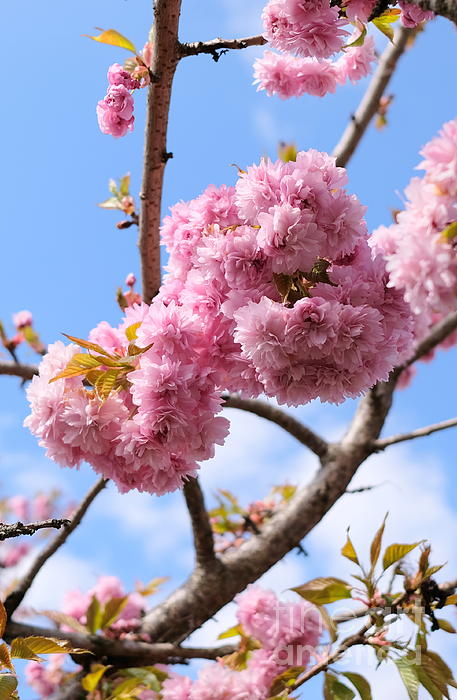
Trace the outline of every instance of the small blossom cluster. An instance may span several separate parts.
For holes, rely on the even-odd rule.
[[[306,94],[322,97],[328,93],[335,93],[338,84],[355,83],[370,74],[376,59],[375,45],[372,37],[364,37],[364,26],[377,6],[375,0],[348,0],[343,11],[338,5],[327,0],[270,0],[263,11],[264,36],[272,47],[281,53],[267,52],[254,63],[254,78],[259,90],[265,90],[269,96],[276,95],[283,99]],[[406,2],[400,2],[402,24],[412,27],[434,16],[432,12],[428,12]],[[351,37],[345,26],[349,23],[355,24],[356,28]],[[341,52],[339,58],[335,60],[334,56]]]
[[[70,591],[65,595],[62,608],[63,613],[72,617],[82,624],[86,624],[86,615],[94,597],[102,607],[114,599],[123,598],[126,594],[120,580],[113,576],[101,576],[94,587],[86,593],[76,590]],[[105,635],[119,638],[130,632],[138,630],[141,624],[141,620],[146,608],[144,596],[137,592],[128,594],[126,603],[115,620],[104,633]]]
[[[390,275],[390,285],[401,291],[416,315],[417,333],[419,337],[425,334],[433,324],[443,316],[457,308],[457,261],[454,234],[446,235],[446,229],[457,220],[457,119],[444,124],[441,133],[426,145],[421,152],[423,159],[417,168],[425,170],[425,176],[413,178],[405,190],[406,206],[396,217],[396,222],[389,227],[381,227],[374,232],[370,242],[373,248],[384,253]]]
[[[140,82],[135,78],[119,64],[114,64],[109,68],[107,76],[109,85],[107,93],[103,100],[99,101],[96,108],[98,121],[100,129],[104,134],[109,134],[117,138],[123,136],[129,131],[133,131],[134,119],[134,103],[131,91],[140,88]]]
[[[47,698],[52,696],[59,688],[68,675],[63,666],[67,657],[67,654],[56,654],[50,657],[49,662],[45,664],[35,661],[30,661],[25,668],[25,678],[27,682],[33,689],[37,693],[40,698]]]
[[[125,380],[107,396],[85,389],[83,372],[51,382],[79,352],[75,345],[52,344],[27,392],[32,411],[25,423],[47,449],[47,455],[62,465],[76,466],[85,460],[106,477],[112,478],[122,492],[134,488],[159,494],[181,487],[184,479],[195,474],[197,462],[213,457],[215,444],[223,444],[229,423],[217,414],[221,408],[221,391],[226,389],[257,397],[262,392],[284,404],[299,405],[315,398],[336,403],[359,395],[388,374],[410,351],[412,339],[410,310],[399,291],[388,287],[388,276],[381,256],[373,255],[368,245],[362,204],[345,190],[346,174],[328,155],[312,150],[298,153],[295,162],[264,161],[240,173],[236,187],[211,188],[190,203],[179,203],[165,220],[161,234],[170,254],[166,279],[152,305],[138,304],[125,308],[125,318],[117,330],[104,321],[90,333],[90,340],[109,356],[105,364],[124,367]],[[134,351],[128,336],[130,329],[136,328]]]
[[[264,590],[256,586],[251,586],[236,599],[238,604],[237,616],[244,634],[254,639],[260,647],[249,653],[246,668],[239,670],[233,670],[224,664],[224,659],[204,667],[195,681],[173,673],[163,684],[161,695],[162,700],[225,700],[229,698],[239,700],[265,700],[271,696],[270,689],[275,678],[292,666],[307,666],[317,647],[322,631],[322,622],[318,611],[314,606],[303,600],[295,603],[280,601],[273,592]]]

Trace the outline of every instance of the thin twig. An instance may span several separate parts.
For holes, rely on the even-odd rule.
[[[28,572],[6,599],[5,605],[9,618],[21,603],[27,592],[32,585],[36,577],[46,562],[66,541],[72,532],[77,528],[89,507],[96,497],[107,484],[107,480],[102,478],[92,487],[78,507],[73,516],[68,526],[57,535],[39,554]]]
[[[0,362],[0,375],[4,375],[15,376],[22,378],[24,380],[31,380],[38,372],[38,367],[31,365],[26,365],[18,363],[6,362]]]
[[[71,521],[67,519],[50,519],[42,521],[29,523],[26,524],[19,522],[12,524],[6,524],[0,523],[0,541],[25,535],[32,535],[39,530],[52,528],[59,529],[62,527],[68,527],[71,523]]]
[[[271,421],[277,424],[298,440],[302,444],[306,446],[320,458],[325,457],[328,449],[328,443],[320,436],[289,414],[267,402],[254,399],[244,399],[234,393],[227,396],[223,395],[224,406],[244,410]]]
[[[148,304],[159,290],[161,279],[160,250],[160,226],[162,193],[165,165],[172,154],[167,151],[167,131],[173,78],[179,58],[178,47],[178,30],[181,0],[157,0],[154,6],[154,24],[152,40],[152,49],[151,82],[148,92],[143,178],[140,196],[141,206],[139,229],[139,244],[143,285],[143,298]]]
[[[226,40],[219,37],[209,41],[203,42],[181,43],[179,49],[181,57],[191,56],[201,54],[208,54],[212,55],[213,59],[217,61],[222,53],[219,52],[225,52],[228,50],[240,50],[254,46],[261,46],[267,43],[267,40],[261,35]]]
[[[183,489],[187,507],[191,519],[194,539],[194,544],[197,564],[205,569],[212,566],[217,560],[214,549],[214,540],[213,533],[204,500],[204,496],[197,478],[191,477],[184,485]]]
[[[414,354],[399,370],[400,371],[411,365],[423,356],[427,354],[448,337],[452,333],[457,329],[457,311],[453,311],[444,318],[441,321],[434,325],[429,335],[420,343],[418,345]]]
[[[373,445],[374,451],[380,451],[391,445],[420,437],[424,437],[445,429],[457,426],[457,418],[453,418],[445,421],[427,426],[413,431],[374,441]]]
[[[333,153],[337,166],[345,167],[363,136],[370,122],[376,113],[381,99],[393,75],[399,59],[405,51],[412,30],[401,27],[395,35],[394,43],[389,44],[380,58],[378,66],[360,104],[343,134]]]
[[[294,691],[312,678],[328,668],[331,664],[335,662],[351,647],[357,645],[363,645],[368,643],[365,635],[373,625],[371,619],[356,633],[348,637],[338,646],[336,650],[325,659],[313,666],[289,688],[290,693]]]

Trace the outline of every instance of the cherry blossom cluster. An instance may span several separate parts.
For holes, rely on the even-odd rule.
[[[268,95],[277,95],[282,98],[299,97],[306,93],[312,95],[322,97],[328,93],[334,93],[338,84],[343,84],[348,81],[355,83],[369,74],[376,59],[375,47],[373,37],[365,37],[365,24],[370,18],[376,7],[376,0],[346,0],[343,10],[338,4],[327,0],[270,0],[263,11],[264,36],[272,47],[281,53],[267,52],[254,63],[254,78],[259,90],[265,90]],[[433,13],[424,11],[414,5],[400,1],[400,17],[405,26],[412,27],[432,17]],[[352,24],[356,27],[351,36],[347,26]]]
[[[323,629],[320,613],[312,604],[302,599],[297,602],[279,600],[273,592],[253,585],[235,599],[238,605],[237,616],[242,637],[240,649],[243,645],[249,650],[246,668],[233,668],[229,657],[204,666],[194,681],[163,666],[167,677],[163,681],[160,695],[148,690],[144,697],[150,700],[223,700],[230,698],[265,700],[271,695],[270,689],[274,680],[290,667],[299,666],[306,667],[316,655]],[[63,611],[84,623],[86,610],[94,594],[101,602],[109,600],[123,592],[120,583],[113,577],[103,577],[88,595],[75,591],[65,599]],[[62,665],[63,659],[60,655],[47,666],[31,662],[27,665],[26,676],[28,681],[41,697],[49,697],[61,683],[63,675]],[[127,606],[121,614],[119,621],[135,619],[143,611],[134,594],[130,594]]]
[[[441,317],[457,308],[457,259],[455,249],[455,240],[452,224],[457,221],[457,119],[444,124],[441,133],[426,145],[421,152],[423,159],[417,168],[425,170],[425,176],[413,178],[405,191],[406,208],[396,215],[396,222],[389,227],[380,227],[373,234],[370,241],[373,248],[383,252],[390,275],[390,285],[400,290],[416,315],[417,335],[421,336]],[[447,342],[455,342],[451,337]]]
[[[28,310],[23,310],[14,314],[12,319],[16,332],[12,337],[8,336],[3,325],[0,320],[0,342],[16,360],[15,350],[18,346],[25,342],[36,352],[40,354],[44,353],[45,349],[37,333],[33,327],[33,318],[32,313]]]
[[[103,100],[99,101],[96,108],[98,121],[100,129],[104,134],[109,134],[117,138],[123,136],[129,131],[133,131],[134,119],[134,103],[131,91],[140,88],[140,82],[135,78],[119,64],[114,64],[110,66],[107,74],[109,86],[106,94]]]
[[[228,389],[251,397],[264,393],[290,405],[300,405],[315,398],[336,403],[359,395],[379,380],[386,379],[391,369],[410,353],[413,338],[411,312],[400,291],[390,287],[382,256],[373,253],[368,245],[362,204],[345,190],[346,174],[328,155],[312,150],[298,154],[295,162],[264,160],[240,173],[236,187],[210,187],[192,202],[177,204],[164,222],[162,235],[169,252],[168,272],[162,288],[151,305],[135,304],[125,309],[125,318],[117,329],[103,322],[89,334],[90,342],[97,344],[99,366],[93,391],[85,387],[84,380],[94,382],[89,371],[78,369],[81,359],[76,345],[52,344],[27,392],[32,411],[25,423],[47,450],[47,455],[62,465],[75,467],[85,460],[106,477],[112,478],[122,492],[134,488],[159,494],[181,487],[184,479],[195,474],[198,461],[213,457],[215,444],[222,444],[229,428],[226,419],[216,415],[222,407],[221,391]],[[109,376],[114,390],[101,395],[98,389]],[[76,363],[77,371],[55,381],[55,377]],[[83,368],[94,359],[83,355]],[[130,330],[136,329],[132,348]]]
[[[70,591],[65,595],[61,611],[84,625],[87,621],[87,612],[92,602],[94,596],[102,607],[111,600],[123,598],[126,594],[121,581],[115,576],[101,576],[94,587],[85,594],[78,589]],[[145,598],[138,592],[128,593],[126,604],[120,611],[115,621],[104,631],[105,635],[118,638],[123,637],[128,633],[138,630],[141,624],[141,619],[146,609]]]

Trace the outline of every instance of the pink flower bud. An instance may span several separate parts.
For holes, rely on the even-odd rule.
[[[16,328],[19,329],[32,325],[33,321],[32,313],[27,310],[23,310],[13,315],[13,321]]]
[[[136,278],[134,274],[133,273],[129,273],[126,278],[125,283],[127,286],[132,287],[134,286],[136,282]]]

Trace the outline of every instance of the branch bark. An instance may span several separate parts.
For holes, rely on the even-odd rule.
[[[336,164],[342,167],[346,166],[363,136],[369,124],[376,113],[381,99],[395,71],[398,61],[406,49],[408,39],[411,35],[411,30],[402,27],[396,32],[394,43],[390,43],[382,54],[377,68],[360,104],[334,150],[333,155],[336,159]]]
[[[38,374],[38,367],[31,365],[26,365],[18,363],[6,362],[0,362],[0,375],[5,375],[21,377],[24,381],[32,379],[34,375]]]
[[[219,37],[209,41],[203,42],[202,41],[189,43],[184,43],[180,44],[180,56],[183,57],[201,54],[209,54],[213,56],[214,60],[218,60],[220,56],[218,52],[230,50],[241,50],[248,47],[265,45],[268,41],[261,35],[252,36],[236,39],[226,40]]]
[[[0,541],[25,535],[34,535],[38,530],[51,528],[58,529],[70,526],[71,521],[67,519],[50,519],[46,520],[25,524],[19,522],[12,524],[6,524],[0,523]]]
[[[86,635],[74,632],[63,632],[58,629],[48,628],[11,621],[7,624],[4,637],[8,642],[17,637],[40,636],[49,637],[68,641],[76,648],[86,649],[99,659],[103,658],[108,663],[121,666],[130,665],[148,665],[159,662],[174,663],[179,663],[186,659],[193,659],[198,658],[214,660],[221,656],[229,654],[236,650],[236,646],[228,644],[212,648],[188,647],[182,647],[171,644],[151,644],[146,642],[126,640],[117,640],[102,636]]]
[[[72,532],[77,528],[92,502],[101,491],[107,485],[107,480],[102,478],[92,487],[78,507],[68,526],[55,537],[43,550],[38,556],[28,572],[13,591],[8,595],[4,604],[8,615],[10,618],[21,603],[36,577],[46,562],[66,541]]]
[[[377,440],[373,443],[373,447],[376,452],[384,449],[391,445],[421,437],[428,436],[436,432],[457,426],[457,418],[453,418],[439,423],[430,425],[410,432],[408,433],[400,434],[386,438]]]
[[[190,478],[184,485],[183,489],[187,507],[191,519],[196,557],[197,565],[206,570],[217,564],[218,560],[215,554],[214,547],[214,539],[209,517],[205,505],[203,493],[197,478]]]
[[[156,0],[154,8],[154,24],[152,40],[152,51],[153,57],[150,71],[152,76],[148,94],[143,177],[141,193],[141,209],[139,227],[139,243],[142,273],[144,301],[149,303],[159,290],[161,278],[160,251],[160,228],[162,193],[165,166],[167,161],[173,155],[167,152],[167,131],[172,84],[179,57],[178,28],[181,5],[181,0]]]
[[[453,311],[444,318],[438,323],[434,325],[430,333],[423,341],[419,343],[414,354],[400,369],[404,369],[409,366],[432,350],[443,341],[452,333],[457,329],[457,311]]]
[[[457,23],[457,0],[409,0],[407,1],[425,10],[431,10],[437,14],[447,18],[456,23]]]
[[[234,393],[227,396],[223,396],[226,407],[235,408],[247,411],[273,422],[281,427],[294,437],[302,444],[306,446],[320,458],[322,458],[326,455],[328,448],[328,443],[320,436],[289,414],[267,402],[254,399],[244,399]]]

